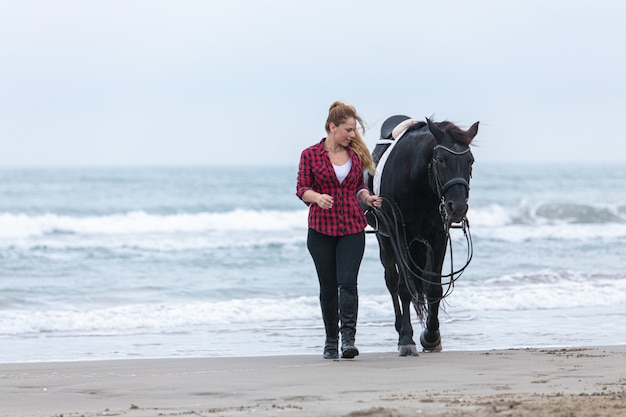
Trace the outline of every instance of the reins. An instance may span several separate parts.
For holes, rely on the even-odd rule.
[[[449,247],[450,259],[450,273],[443,274],[431,271],[427,267],[432,267],[433,255],[433,249],[427,240],[419,236],[408,242],[406,230],[407,226],[400,210],[396,203],[391,198],[382,196],[383,203],[389,207],[389,211],[381,209],[369,210],[375,217],[377,224],[376,232],[389,238],[394,252],[406,284],[412,295],[416,299],[417,291],[412,281],[408,279],[410,275],[428,284],[436,284],[448,287],[440,299],[431,301],[439,301],[452,293],[455,284],[469,265],[473,257],[473,243],[468,219],[466,217],[458,224],[452,224],[442,217],[446,241],[446,253]],[[454,266],[454,255],[452,237],[449,229],[462,229],[467,245],[467,257],[463,266],[455,271]],[[426,257],[425,262],[426,268],[422,268],[411,254],[410,248],[416,243],[422,244],[425,248]],[[381,223],[384,230],[388,231],[388,235],[381,231]]]
[[[436,284],[447,287],[445,293],[437,300],[429,300],[430,303],[439,302],[452,293],[455,283],[469,265],[473,257],[473,245],[468,218],[464,217],[460,223],[454,224],[449,220],[446,210],[443,196],[448,189],[455,185],[464,185],[469,193],[469,183],[463,178],[454,178],[441,185],[436,161],[434,158],[429,165],[429,177],[441,201],[439,209],[446,240],[446,246],[444,250],[444,257],[449,247],[450,273],[442,274],[431,271],[433,258],[433,249],[427,240],[419,236],[414,238],[411,242],[407,241],[406,225],[402,213],[394,199],[381,195],[383,203],[388,206],[390,210],[375,209],[374,211],[368,210],[373,214],[377,224],[375,232],[383,234],[380,230],[380,224],[383,223],[389,235],[385,235],[391,242],[396,258],[399,271],[404,278],[407,288],[410,292],[413,299],[421,303],[425,302],[419,297],[420,292],[416,289],[413,280],[408,279],[410,275],[428,284]],[[467,257],[464,265],[456,271],[454,267],[454,258],[452,237],[449,229],[461,229],[466,240],[467,248]],[[416,243],[422,244],[425,248],[426,257],[423,269],[411,254],[410,247]],[[463,151],[458,152],[438,144],[434,149],[441,149],[456,155],[461,155],[469,152],[469,148]]]

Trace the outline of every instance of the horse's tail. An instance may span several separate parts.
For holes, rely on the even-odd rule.
[[[424,288],[425,280],[421,277],[418,276],[416,272],[411,272],[418,279],[412,279],[412,281],[417,282],[418,289],[419,290],[413,293],[413,304],[418,318],[421,324],[424,326],[428,311],[428,303],[426,297]],[[432,264],[432,251],[428,250],[426,252],[426,260],[424,268],[425,271],[430,271]]]
[[[419,293],[413,294],[413,305],[417,315],[417,317],[420,322],[424,326],[427,315],[427,311],[428,311],[426,299],[423,291],[419,291]]]
[[[401,261],[396,264],[400,275],[400,279],[404,280],[404,282],[411,296],[412,302],[418,319],[423,326],[427,317],[428,305],[426,298],[422,279],[415,279],[415,276],[411,270]],[[406,256],[406,254],[402,255],[398,253],[398,256]],[[394,252],[395,250],[395,244],[394,246]]]

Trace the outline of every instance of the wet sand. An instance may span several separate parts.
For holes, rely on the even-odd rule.
[[[63,416],[165,416],[377,416],[383,417],[426,416],[601,416],[626,416],[626,346],[597,347],[421,353],[419,357],[398,357],[395,352],[363,354],[352,360],[325,360],[317,356],[245,357],[237,358],[159,359],[11,364],[0,364],[0,416],[20,417]]]

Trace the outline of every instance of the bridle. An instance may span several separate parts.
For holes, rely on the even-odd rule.
[[[438,149],[445,151],[456,156],[461,156],[471,151],[469,147],[461,151],[456,151],[438,143],[433,149],[433,155],[428,167],[429,171],[429,180],[431,184],[435,186],[433,190],[437,195],[440,201],[439,210],[447,242],[446,245],[449,249],[450,267],[450,273],[445,275],[441,275],[442,278],[449,278],[447,285],[448,289],[442,297],[443,298],[451,293],[455,282],[469,265],[473,256],[473,242],[471,237],[469,221],[465,215],[462,219],[460,223],[453,223],[450,219],[447,212],[445,202],[445,194],[452,186],[461,185],[465,188],[468,197],[470,188],[467,180],[462,177],[455,177],[442,184],[440,176],[439,167],[435,154]],[[461,229],[466,240],[467,246],[467,258],[464,265],[459,269],[455,271],[454,266],[454,261],[452,239],[450,232],[450,228]]]
[[[433,156],[428,166],[429,174],[429,179],[432,187],[434,182],[433,191],[438,195],[439,199],[443,201],[445,194],[450,187],[457,185],[464,185],[469,196],[469,183],[465,178],[457,177],[449,180],[443,184],[441,182],[437,161],[435,157],[435,152],[438,148],[457,156],[464,155],[470,151],[469,147],[462,151],[455,151],[443,145],[436,145],[433,149]]]

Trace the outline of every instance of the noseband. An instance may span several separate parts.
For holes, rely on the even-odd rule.
[[[429,174],[432,185],[433,181],[439,199],[443,201],[444,195],[450,187],[457,185],[463,185],[466,189],[466,190],[469,195],[469,184],[465,178],[459,177],[454,178],[448,181],[444,184],[442,184],[437,166],[437,162],[434,157],[434,151],[438,149],[444,150],[454,155],[460,156],[470,151],[469,147],[463,151],[459,152],[453,150],[443,145],[436,145],[433,150],[433,158],[429,166]]]

